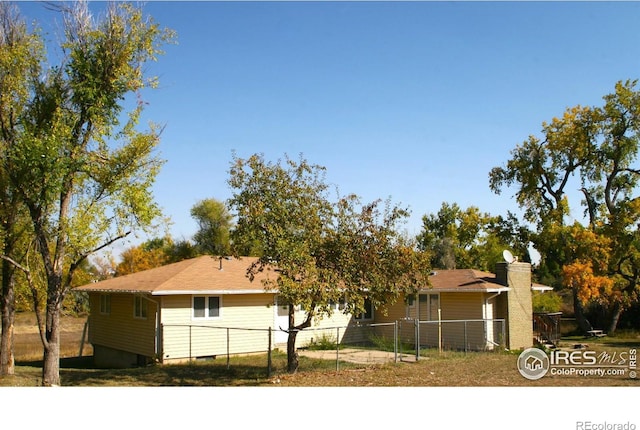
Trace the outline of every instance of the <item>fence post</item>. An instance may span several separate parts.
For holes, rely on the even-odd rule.
[[[402,338],[402,320],[397,321],[398,324],[397,329],[396,347],[399,352],[400,357],[400,361],[403,361],[403,357]]]
[[[419,319],[416,318],[414,321],[414,327],[415,347],[415,356],[416,362],[419,361],[420,349],[419,327]]]
[[[464,324],[464,336],[465,347],[464,349],[466,354],[467,352],[468,337],[467,334],[467,322],[465,319]]]
[[[230,330],[227,326],[226,331],[226,339],[227,359],[227,370],[229,370],[230,366],[230,335],[229,330]]]
[[[336,372],[340,371],[339,370],[339,349],[340,345],[339,338],[340,340],[339,333],[340,328],[338,326],[336,329],[337,332],[336,337]]]
[[[189,359],[191,362],[192,358],[192,327],[193,326],[189,325]]]
[[[268,332],[268,354],[267,373],[267,377],[269,378],[271,374],[272,368],[272,347],[271,349],[272,341],[272,329],[273,328],[269,327]]]
[[[439,305],[438,308],[438,349],[439,353],[442,353],[442,327],[441,310]]]
[[[394,331],[393,335],[394,343],[394,362],[397,363],[398,361],[398,322],[396,319],[394,322]]]

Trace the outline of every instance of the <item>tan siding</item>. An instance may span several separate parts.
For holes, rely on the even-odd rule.
[[[449,293],[441,293],[441,298],[442,320],[479,319],[483,317],[482,313],[483,297],[483,293],[460,293],[453,292]]]
[[[273,326],[273,296],[268,294],[252,294],[248,295],[228,295],[220,296],[220,317],[212,319],[192,318],[192,295],[170,296],[163,299],[162,323],[163,327],[163,360],[173,360],[194,357],[204,357],[231,354],[265,351],[268,347],[268,328]]]
[[[111,313],[107,315],[100,314],[100,293],[90,293],[90,299],[91,313],[89,321],[89,340],[92,344],[105,346],[115,349],[151,357],[155,356],[155,337],[156,307],[149,301],[147,319],[135,319],[133,307],[134,299],[132,294],[111,294]]]
[[[396,303],[389,305],[385,308],[386,312],[382,310],[376,310],[375,315],[375,323],[391,323],[403,319],[407,318],[407,305],[405,304],[404,297],[401,297]]]
[[[276,329],[275,320],[274,296],[270,294],[253,294],[249,295],[221,295],[221,313],[218,319],[204,319],[192,318],[192,295],[163,297],[162,323],[163,327],[163,360],[168,361],[186,359],[190,357],[203,357],[266,351],[269,345],[268,328]],[[334,327],[343,327],[351,323],[353,318],[338,311],[329,318],[316,318],[311,327],[300,332],[296,339],[296,347],[303,347],[323,336],[334,339],[338,334]],[[340,342],[349,336],[353,336],[353,333],[341,328],[339,334]],[[296,322],[301,323],[304,318],[304,312],[296,312]],[[272,345],[275,341],[274,331],[272,337]]]
[[[485,325],[483,321],[473,322],[452,322],[446,320],[481,320],[483,316],[483,302],[485,294],[478,292],[441,292],[439,296],[439,306],[441,310],[442,323],[432,322],[427,322],[427,314],[426,309],[421,309],[427,304],[418,300],[414,306],[405,305],[404,299],[389,308],[388,316],[376,315],[376,322],[389,322],[398,321],[398,330],[401,341],[411,344],[415,341],[416,330],[414,319],[419,316],[421,323],[419,328],[420,338],[420,344],[425,347],[437,347],[442,339],[442,347],[452,349],[462,349],[466,348],[481,349],[485,347]],[[437,320],[437,307],[434,311],[433,320]]]
[[[444,322],[442,325],[442,347],[446,349],[482,349],[485,345],[485,328],[483,322],[464,323]],[[484,297],[484,293],[442,293],[441,298],[442,320],[480,320],[484,317],[482,311]]]
[[[415,327],[413,321],[404,321],[409,318],[411,319],[415,318],[416,306],[411,307],[406,304],[404,294],[395,303],[387,305],[384,310],[376,310],[375,315],[375,323],[394,323],[398,320],[398,332],[401,342],[409,342],[413,343],[415,338]],[[388,338],[393,338],[393,327],[384,326],[376,328],[376,335],[380,336],[384,336]]]
[[[214,319],[192,318],[192,295],[167,296],[154,299],[162,302],[161,322],[162,326],[162,361],[179,360],[193,358],[265,351],[268,347],[268,328],[275,326],[274,296],[269,294],[220,295],[220,317]],[[92,311],[90,319],[90,341],[98,345],[149,356],[154,355],[155,307],[149,302],[149,314],[146,320],[133,319],[133,296],[129,294],[111,294],[111,315],[100,315],[100,294],[89,294]],[[358,327],[352,317],[337,310],[330,318],[315,319],[311,327],[298,334],[297,347],[303,347],[324,337],[350,343],[370,340],[374,330]],[[443,321],[454,320],[482,319],[483,293],[441,293],[439,299]],[[400,336],[413,339],[415,328],[412,319],[419,315],[420,303],[418,299],[415,306],[407,307],[402,297],[397,303],[388,307],[386,314],[380,310],[374,310],[375,321],[364,321],[363,326],[372,323],[390,323],[400,321]],[[478,347],[484,340],[484,327],[482,323],[464,327],[460,324],[442,324],[440,331],[446,348]],[[438,326],[432,324],[420,326],[421,344],[437,346]],[[391,336],[393,328],[381,328]],[[297,322],[302,321],[303,315],[300,311],[297,316]],[[406,321],[408,309],[411,320]],[[276,339],[273,332],[272,343]]]
[[[312,326],[299,333],[296,338],[296,347],[305,347],[313,342],[317,342],[323,338],[335,341],[337,337],[339,342],[345,341],[345,335],[348,331],[344,328],[353,322],[353,316],[349,314],[345,314],[338,310],[333,313],[330,317],[325,316],[321,318],[319,316],[313,319]],[[302,321],[305,316],[301,314],[296,318],[296,322]]]
[[[337,338],[340,343],[359,344],[369,341],[375,329],[367,326],[375,322],[380,311],[374,310],[374,318],[370,320],[356,321],[352,314],[345,314],[341,309],[335,309],[331,316],[315,317],[311,326],[299,332],[296,338],[296,347],[301,348],[307,347],[314,343],[325,341],[335,342]],[[297,311],[295,317],[296,324],[303,322],[306,314],[301,311]]]

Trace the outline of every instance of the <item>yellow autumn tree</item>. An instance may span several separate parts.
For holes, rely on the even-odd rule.
[[[591,301],[609,302],[612,297],[614,282],[611,278],[604,276],[594,274],[592,261],[576,261],[562,267],[562,281],[565,286],[575,291],[575,296],[584,306]]]
[[[129,248],[121,254],[122,261],[117,265],[116,270],[117,277],[146,270],[162,266],[166,264],[168,260],[167,256],[163,249],[159,248],[146,248],[142,245]]]

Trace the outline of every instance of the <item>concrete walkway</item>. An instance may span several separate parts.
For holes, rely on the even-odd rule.
[[[298,354],[305,357],[322,359],[335,361],[337,357],[341,361],[363,364],[373,364],[394,362],[395,356],[393,352],[374,350],[369,350],[346,348],[338,351],[334,350],[298,350]],[[398,361],[415,361],[415,355],[399,354],[397,356]]]

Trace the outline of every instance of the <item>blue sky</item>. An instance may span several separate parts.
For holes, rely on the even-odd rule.
[[[412,236],[420,231],[422,215],[436,213],[444,201],[466,207],[473,205],[496,216],[519,211],[510,191],[497,196],[488,189],[489,170],[506,162],[512,149],[532,134],[538,134],[543,121],[549,121],[570,106],[600,104],[604,95],[612,92],[616,81],[637,78],[640,74],[640,2],[177,2],[147,2],[144,8],[157,22],[176,31],[178,44],[165,46],[166,53],[147,70],[160,77],[160,89],[143,94],[148,104],[145,119],[166,125],[159,151],[166,161],[154,189],[157,200],[172,221],[171,234],[176,238],[190,238],[196,227],[188,212],[200,198],[228,199],[228,169],[234,152],[241,157],[262,152],[268,160],[301,154],[309,161],[327,167],[327,181],[336,185],[342,194],[356,193],[366,201],[389,198],[413,211],[406,229]],[[50,15],[38,3],[27,3],[21,10],[26,18]]]

